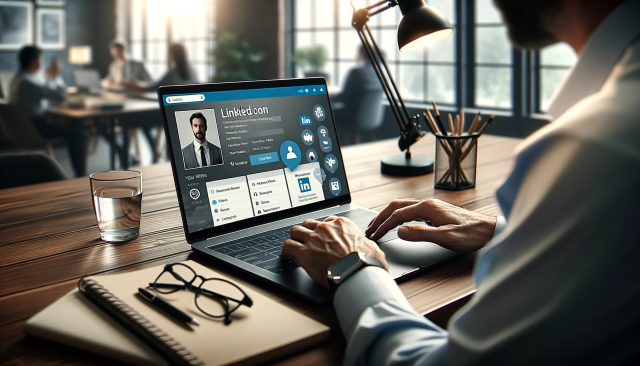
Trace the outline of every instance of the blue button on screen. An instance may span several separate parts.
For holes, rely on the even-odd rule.
[[[266,153],[254,155],[250,155],[250,161],[252,166],[265,164],[279,161],[279,158],[277,152],[268,152],[270,153]]]

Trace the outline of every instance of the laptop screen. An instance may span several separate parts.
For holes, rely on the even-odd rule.
[[[176,93],[181,87],[173,87],[163,94],[163,88],[159,91],[167,126],[177,187],[183,207],[183,216],[188,234],[210,229],[213,233],[224,232],[275,220],[321,207],[331,199],[349,195],[343,163],[324,79],[298,80],[302,84],[313,81],[312,85],[290,85],[297,80],[282,81],[288,86],[271,87],[277,82],[253,82],[209,85],[214,91],[207,91],[207,85],[197,86],[197,93],[187,85],[182,93]]]

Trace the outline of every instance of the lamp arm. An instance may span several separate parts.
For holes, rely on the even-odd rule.
[[[354,10],[352,25],[357,31],[363,46],[386,95],[393,113],[400,128],[401,132],[401,136],[399,140],[399,148],[403,151],[408,150],[411,145],[423,137],[426,133],[422,131],[419,126],[418,117],[412,117],[409,113],[386,63],[367,23],[371,16],[397,5],[397,1],[393,0],[384,0],[370,6],[371,7]],[[375,8],[386,3],[388,5],[371,13],[371,8]]]

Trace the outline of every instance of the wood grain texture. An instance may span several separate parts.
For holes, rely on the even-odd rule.
[[[283,365],[309,364],[320,365],[341,363],[345,345],[332,307],[319,307],[240,271],[194,254],[185,240],[170,165],[166,163],[142,168],[144,188],[140,239],[124,244],[110,244],[100,241],[93,211],[87,177],[31,186],[0,190],[0,364],[114,364],[111,360],[23,335],[22,328],[26,320],[74,287],[82,275],[135,270],[169,262],[192,259],[210,267],[319,321],[332,327],[331,341],[277,363]],[[397,153],[396,140],[388,140],[342,149],[353,203],[366,207],[379,210],[394,198],[406,197],[427,198],[436,197],[485,214],[496,215],[499,211],[493,195],[498,185],[511,169],[514,148],[521,140],[488,136],[480,138],[476,188],[458,192],[433,190],[433,175],[409,178],[380,175],[380,156]],[[402,282],[400,288],[416,311],[426,314],[448,306],[455,309],[456,300],[467,299],[474,291],[471,274],[476,255],[470,254],[446,262]],[[434,155],[434,139],[429,135],[413,149],[415,154]]]

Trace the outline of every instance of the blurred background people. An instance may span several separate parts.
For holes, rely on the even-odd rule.
[[[10,103],[16,105],[28,115],[44,136],[46,131],[45,114],[49,102],[60,102],[64,100],[65,94],[65,85],[60,77],[61,67],[57,58],[53,58],[48,68],[42,73],[42,52],[38,47],[32,46],[25,46],[19,51],[18,56],[19,70],[10,83],[9,97]]]
[[[168,85],[173,85],[192,84],[197,83],[197,79],[195,71],[191,68],[184,45],[174,43],[169,46],[168,51],[168,61],[170,66],[168,71],[158,80],[148,83],[140,83],[134,80],[123,80],[122,85],[127,89],[140,92],[151,91],[155,91],[159,86]]]
[[[151,78],[143,63],[130,59],[128,56],[126,44],[122,39],[114,39],[110,44],[110,53],[113,59],[109,67],[108,75],[103,80],[103,86],[109,88],[118,88],[123,81],[134,80],[141,82],[150,82]]]
[[[60,138],[64,140],[67,145],[70,158],[74,161],[80,147],[71,144],[73,130],[62,128],[47,123],[46,112],[50,103],[61,103],[65,97],[65,85],[61,77],[61,65],[57,58],[52,58],[49,67],[43,70],[42,50],[35,46],[25,46],[18,53],[19,70],[10,83],[9,94],[9,103],[17,107],[28,119],[45,140]],[[6,123],[14,123],[21,120],[16,116]],[[32,139],[37,137],[31,135]],[[29,129],[25,127],[25,132]]]
[[[384,93],[373,66],[367,56],[364,47],[360,45],[356,60],[358,65],[349,71],[345,79],[341,92],[332,98],[334,116],[341,144],[345,145],[349,143],[352,135],[356,144],[361,142],[361,133],[367,132],[369,140],[375,140],[374,130],[382,125],[384,108],[382,104]]]

